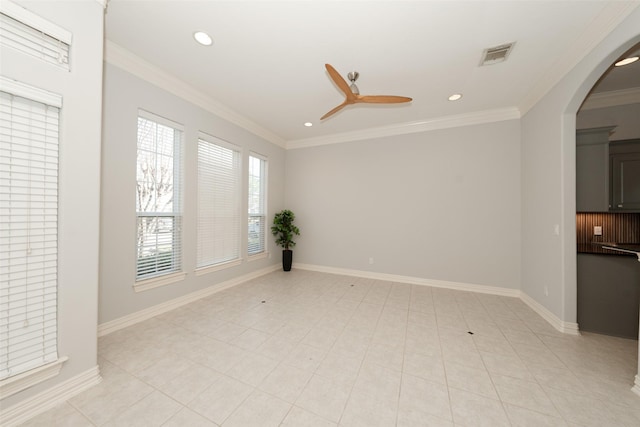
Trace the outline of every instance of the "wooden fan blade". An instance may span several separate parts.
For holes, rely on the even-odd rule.
[[[335,69],[329,64],[325,64],[326,69],[332,79],[340,89],[345,95],[347,99],[355,99],[355,95],[351,91],[350,87],[347,83]]]
[[[331,110],[324,115],[322,116],[320,120],[322,120],[334,114],[349,104],[346,101]]]
[[[366,95],[364,96],[359,96],[356,102],[371,103],[403,103],[412,101],[412,98],[400,96],[375,95]]]

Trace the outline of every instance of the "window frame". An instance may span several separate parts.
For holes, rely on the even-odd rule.
[[[12,129],[2,149],[13,150],[13,129],[17,127],[15,149],[22,152],[22,156],[8,157],[2,171],[3,183],[0,191],[11,201],[11,195],[17,195],[16,213],[11,212],[12,204],[3,206],[3,214],[10,218],[16,214],[20,224],[27,224],[26,246],[20,241],[26,238],[17,233],[13,239],[11,234],[5,235],[0,243],[11,248],[9,258],[2,260],[8,266],[15,265],[24,269],[24,276],[19,269],[13,277],[20,283],[11,285],[12,277],[10,270],[3,270],[2,281],[6,280],[6,295],[22,295],[16,303],[24,301],[23,295],[29,300],[26,304],[10,306],[11,300],[3,298],[3,304],[6,308],[6,321],[18,315],[21,308],[29,311],[24,311],[26,331],[6,331],[6,376],[0,380],[0,400],[57,375],[67,358],[59,356],[57,327],[58,321],[58,308],[57,304],[58,282],[57,272],[59,255],[58,242],[59,197],[60,125],[62,113],[62,96],[0,75],[0,90],[11,98],[8,108],[9,126],[5,129]],[[34,341],[18,353],[23,355],[26,348],[36,349],[28,353],[31,359],[24,361],[24,356],[18,356],[12,365],[9,359],[9,342],[12,334],[14,340],[30,336],[29,340],[20,339],[18,345]],[[14,193],[11,182],[14,178],[19,182],[27,179],[29,185],[19,184],[20,192]],[[20,106],[29,107],[29,112],[38,111],[38,116],[20,113]],[[15,252],[25,252],[24,261],[18,265]],[[42,128],[33,128],[31,120],[42,120]],[[34,111],[35,104],[39,104],[44,108]],[[33,212],[34,217],[36,227],[31,226]],[[29,118],[28,125],[19,118]],[[14,159],[16,168],[14,177],[13,169]],[[41,277],[42,282],[32,280]],[[18,213],[26,208],[27,213]],[[13,108],[19,108],[14,115]],[[29,261],[30,256],[37,258]],[[10,225],[14,220],[8,219]],[[22,98],[14,102],[14,98]],[[12,227],[10,231],[18,231]],[[34,270],[28,265],[33,264]]]
[[[263,258],[268,256],[269,252],[268,250],[267,235],[268,223],[267,225],[268,209],[267,199],[268,191],[268,157],[255,152],[250,151],[248,156],[247,179],[248,177],[247,190],[247,198],[248,202],[247,211],[247,247],[246,251],[248,260],[254,260]],[[254,158],[261,162],[260,189],[259,196],[261,200],[259,204],[262,208],[260,213],[251,213],[251,204],[250,200],[252,195],[251,188],[251,159]],[[260,251],[251,252],[250,237],[251,219],[256,217],[262,218],[263,225],[259,239],[262,239]]]
[[[59,67],[70,72],[69,54],[71,50],[72,36],[71,32],[10,1],[5,1],[0,4],[0,19],[4,24],[1,31],[0,44],[15,50],[39,59],[46,63]]]
[[[139,108],[137,117],[136,128],[136,183],[135,210],[136,214],[135,265],[135,273],[134,288],[137,292],[146,290],[183,280],[186,276],[184,269],[183,225],[184,215],[183,209],[184,153],[184,126],[171,120]],[[139,211],[139,198],[138,191],[139,187],[138,172],[140,165],[140,123],[141,119],[155,124],[158,133],[157,126],[162,126],[173,130],[173,148],[171,153],[172,167],[171,211]],[[151,270],[145,274],[140,274],[140,218],[155,218],[159,220],[163,218],[173,218],[173,223],[171,227],[171,267],[167,269],[159,269],[158,264],[160,255],[156,255],[156,271]],[[157,142],[155,151],[144,150],[154,154],[158,154]],[[157,248],[160,243],[155,243]]]
[[[196,257],[196,275],[201,275],[240,265],[242,261],[242,206],[241,202],[244,194],[242,187],[243,166],[242,161],[242,148],[236,145],[217,137],[203,132],[199,132],[197,146],[197,208],[196,216],[197,220]],[[206,255],[202,253],[205,244],[212,244],[216,241],[215,232],[216,212],[213,212],[208,223],[201,215],[201,209],[204,209],[205,198],[209,199],[206,203],[213,203],[212,209],[215,209],[215,198],[214,189],[208,189],[209,193],[204,193],[204,179],[201,158],[201,151],[205,144],[233,152],[232,162],[236,169],[233,177],[235,181],[232,185],[234,202],[229,207],[236,212],[234,219],[236,223],[234,233],[229,243],[236,253],[231,256],[221,256],[226,259],[215,260],[216,256],[215,249],[213,254]],[[206,172],[213,173],[216,164],[209,164]],[[206,232],[210,234],[210,240],[204,241]],[[205,249],[211,252],[211,245]],[[215,179],[210,175],[208,179]]]

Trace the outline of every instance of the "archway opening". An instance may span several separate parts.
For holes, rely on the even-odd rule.
[[[640,303],[640,267],[632,254],[605,249],[601,244],[607,242],[622,244],[640,243],[640,44],[637,43],[613,61],[592,87],[576,114],[576,179],[577,321],[581,331],[633,339],[638,339],[638,318]]]

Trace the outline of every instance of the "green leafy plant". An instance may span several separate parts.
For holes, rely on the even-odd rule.
[[[272,234],[277,237],[276,243],[287,250],[296,244],[292,237],[295,235],[300,235],[298,227],[294,225],[295,215],[291,210],[283,210],[275,214],[273,225],[271,228]]]

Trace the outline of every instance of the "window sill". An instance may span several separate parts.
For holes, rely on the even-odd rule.
[[[265,251],[263,251],[263,252],[252,255],[250,255],[247,257],[247,261],[249,262],[257,260],[262,259],[268,258],[270,256],[269,252]]]
[[[63,365],[68,359],[67,357],[61,357],[56,361],[45,365],[0,381],[0,401],[10,396],[35,385],[58,375]]]
[[[163,286],[181,281],[186,277],[186,272],[178,272],[170,274],[135,282],[134,287],[135,292],[140,292]]]
[[[241,259],[234,260],[223,263],[213,265],[199,268],[195,272],[196,276],[201,276],[213,272],[236,266],[242,263]]]

